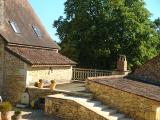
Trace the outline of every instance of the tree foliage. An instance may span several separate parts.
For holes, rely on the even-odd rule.
[[[158,18],[154,20],[155,27],[154,25],[154,27],[158,34],[159,40],[160,41],[160,18]],[[160,42],[159,45],[157,46],[158,52],[159,54],[160,52]]]
[[[156,30],[151,26],[153,25],[149,18],[151,13],[144,7],[145,4],[143,0],[67,0],[65,4],[65,17],[60,17],[56,22],[55,20],[54,25],[57,29],[57,33],[59,36],[61,41],[60,45],[62,48],[62,54],[67,56],[78,62],[81,67],[97,68],[106,69],[110,69],[114,67],[118,56],[122,54],[126,55],[128,59],[130,67],[134,65],[139,65],[143,63],[157,54],[157,50],[156,50],[158,42],[158,36]]]

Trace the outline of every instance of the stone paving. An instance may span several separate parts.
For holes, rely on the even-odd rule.
[[[63,120],[61,119],[56,118],[53,116],[49,116],[45,115],[45,113],[41,110],[27,109],[22,109],[22,120]],[[13,111],[12,110],[11,115],[13,115]]]
[[[85,85],[84,83],[74,82],[72,83],[64,84],[58,85],[57,84],[56,89],[69,91],[72,92],[86,92]]]
[[[63,120],[61,119],[56,118],[53,116],[49,116],[45,115],[45,114],[42,110],[28,109],[22,109],[22,120]],[[75,83],[64,84],[58,85],[57,84],[56,89],[61,90],[69,91],[71,92],[75,92],[86,93],[85,86],[85,84],[83,83],[73,82]],[[14,112],[12,110],[11,114],[12,116]]]

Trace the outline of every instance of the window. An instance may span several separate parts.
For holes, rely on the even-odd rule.
[[[37,26],[32,26],[33,29],[36,35],[40,38],[42,37],[42,34],[40,30]]]
[[[10,24],[15,33],[21,33],[20,29],[18,28],[17,23],[13,21],[9,21]]]

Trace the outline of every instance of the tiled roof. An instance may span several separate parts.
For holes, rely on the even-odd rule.
[[[97,83],[105,85],[119,90],[127,92],[141,96],[148,98],[153,100],[160,101],[160,87],[144,83],[135,81],[125,78],[120,78],[116,77],[118,78],[109,78],[97,79],[99,78],[95,79],[91,79],[91,81],[93,81]]]
[[[144,64],[135,70],[134,73],[129,76],[130,78],[143,81],[158,85],[160,85],[160,55],[157,56],[148,61]]]
[[[29,48],[8,46],[5,48],[15,55],[27,63],[31,65],[49,65],[47,66],[52,65],[75,65],[76,63],[64,56],[60,54],[55,51],[52,50],[38,49]]]
[[[7,42],[12,43],[25,45],[36,46],[47,47],[51,48],[55,48],[55,49],[59,48],[58,45],[56,45],[47,32],[32,8],[28,2],[28,0],[5,0],[4,3],[4,12],[3,16],[0,16],[1,19],[2,17],[4,21],[2,23],[3,27],[0,27],[3,29],[0,29],[0,34]],[[16,22],[17,25],[21,32],[20,34],[16,34],[11,27],[9,23],[9,21],[13,21]],[[37,26],[40,30],[42,33],[42,38],[37,37],[32,28],[32,25]]]

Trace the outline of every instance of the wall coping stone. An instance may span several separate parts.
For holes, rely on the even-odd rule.
[[[92,98],[93,97],[92,94],[88,93],[84,93],[71,91],[56,89],[52,90],[48,88],[39,88],[32,86],[28,87],[27,88],[29,94],[32,92],[38,91],[37,95],[38,94],[41,94],[42,91],[42,95],[44,93],[48,93],[48,95],[61,94],[61,93],[66,94],[72,96],[87,97]]]
[[[96,79],[100,80],[103,80],[111,78],[122,78],[126,76],[127,75],[111,75],[109,76],[102,76],[92,77],[88,77],[87,80],[98,80]]]

